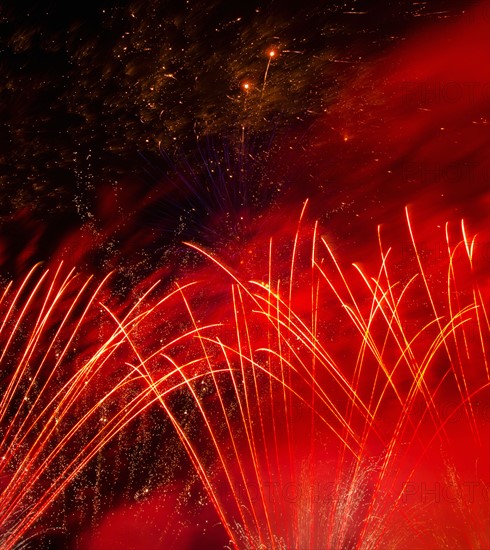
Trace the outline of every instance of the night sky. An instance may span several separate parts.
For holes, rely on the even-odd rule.
[[[382,51],[393,47],[419,28],[459,16],[471,2],[306,2],[292,6],[281,2],[150,2],[100,3],[93,7],[54,2],[38,3],[2,2],[0,17],[0,62],[3,82],[1,104],[1,213],[4,220],[25,208],[37,218],[56,225],[76,220],[80,223],[93,216],[100,187],[167,186],[186,160],[198,174],[204,168],[195,160],[198,144],[206,157],[214,155],[223,164],[223,146],[233,157],[239,144],[242,124],[246,126],[248,145],[260,159],[277,146],[283,132],[292,129],[305,133],[313,121],[334,105],[339,88]],[[265,88],[261,90],[270,49],[275,50]],[[246,94],[243,86],[249,81],[252,88]]]
[[[137,345],[150,354],[163,342],[203,324],[219,327],[213,342],[229,341],[263,351],[272,339],[261,318],[248,326],[242,319],[256,317],[259,301],[247,303],[239,293],[251,279],[269,291],[272,278],[289,291],[288,305],[326,341],[353,380],[365,351],[355,356],[352,332],[339,328],[346,306],[337,310],[314,287],[310,238],[324,239],[342,262],[379,276],[378,226],[397,279],[404,285],[424,261],[428,267],[400,307],[402,320],[412,327],[451,321],[453,328],[472,308],[481,312],[488,297],[490,106],[489,3],[464,0],[252,1],[159,0],[91,3],[5,1],[0,2],[0,281],[21,280],[38,261],[58,278],[57,266],[102,277],[114,270],[108,287],[72,342],[61,316],[40,326],[34,350],[21,357],[44,368],[61,355],[68,373],[77,368],[107,336],[112,321],[131,318],[133,301],[146,299],[145,289],[159,279],[163,294],[190,282],[209,286],[189,291],[189,301],[144,318],[133,339],[124,343],[74,417],[134,360]],[[224,482],[196,404],[200,400],[217,414],[219,389],[206,378],[196,395],[179,389],[168,399],[166,412],[154,405],[96,456],[49,510],[28,529],[26,548],[131,549],[269,548],[245,537],[232,501],[229,517],[216,509],[169,417],[174,414],[201,452],[203,463],[217,482]],[[427,385],[452,400],[488,387],[488,313],[467,319],[478,337],[445,344],[449,360],[434,353],[435,370]],[[0,314],[9,317],[0,328],[1,389],[10,384],[30,324],[48,308],[37,294],[30,303],[19,290],[19,304],[25,299],[34,313],[0,300]],[[465,431],[458,424],[448,445],[465,481],[477,468],[488,484],[488,444],[462,452]],[[472,267],[446,266],[447,242],[456,243],[455,229],[479,235]],[[416,548],[430,550],[430,539],[449,549],[459,535],[424,537],[434,526],[428,522]],[[439,479],[434,472],[439,457],[430,445],[418,479]],[[405,206],[418,232],[419,257],[410,256]],[[176,339],[173,359],[192,363],[194,344]],[[240,427],[239,397],[223,383],[232,421]],[[57,473],[57,463],[32,489],[34,503]],[[0,435],[5,432],[17,401],[12,397],[0,414]],[[364,528],[361,521],[338,548],[376,548],[353,545]],[[410,383],[396,369],[393,378],[401,395],[410,395]],[[377,388],[379,370],[372,370],[358,393]],[[296,533],[289,539],[265,535],[281,550],[291,541],[301,550]],[[339,300],[347,285],[335,274],[329,282]],[[334,460],[327,450],[311,468],[319,472]],[[318,436],[312,429],[296,436],[305,449]],[[390,327],[381,347],[390,354],[395,322],[386,320]],[[79,451],[70,441],[59,464],[66,465]],[[454,521],[446,509],[429,519],[439,524]],[[351,286],[361,297],[374,279],[368,278]],[[296,357],[301,365],[311,349],[301,340]],[[7,488],[12,472],[0,470],[0,490]],[[222,367],[222,348],[205,357]],[[469,548],[489,539],[465,534]],[[58,302],[76,315],[84,308],[65,306],[76,292]],[[304,203],[304,239],[296,232]],[[56,395],[59,375],[42,397]],[[367,452],[383,456],[382,448],[368,442]],[[9,527],[0,517],[0,546]],[[489,532],[484,507],[479,533]],[[281,432],[275,444],[287,446],[291,440]],[[421,421],[421,440],[433,432]],[[239,341],[244,325],[252,342]],[[406,549],[410,535],[392,546]],[[18,336],[10,314],[20,316]],[[428,301],[424,291],[432,284],[436,290]],[[387,399],[386,418],[397,405]],[[398,471],[417,461],[410,455]],[[158,375],[168,364],[154,362]],[[336,385],[319,375],[317,384]],[[318,293],[315,312],[311,311],[314,292]],[[79,439],[86,443],[92,425]],[[453,524],[466,525],[462,514]]]

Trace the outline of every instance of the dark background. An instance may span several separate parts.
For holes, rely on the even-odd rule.
[[[0,73],[2,77],[0,108],[0,213],[4,222],[24,209],[30,217],[59,228],[93,219],[101,187],[135,186],[146,191],[156,187],[174,189],[169,183],[187,162],[197,175],[195,185],[200,194],[201,144],[205,142],[205,163],[213,153],[218,162],[229,162],[227,151],[236,151],[242,124],[247,126],[247,141],[259,157],[276,146],[285,128],[307,126],[334,103],[339,86],[362,64],[430,22],[459,16],[472,2],[438,0],[426,2],[393,1],[337,2],[217,2],[151,1],[143,2],[99,2],[93,5],[62,2],[2,2],[0,9]],[[267,62],[267,51],[273,46],[280,54],[272,62],[265,91],[260,92]],[[246,80],[254,85],[244,106],[243,84]],[[182,196],[170,199],[170,205],[182,202]]]

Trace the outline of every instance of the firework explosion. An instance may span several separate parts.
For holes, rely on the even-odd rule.
[[[184,9],[170,2],[129,3],[121,8],[102,3],[96,12],[73,16],[63,11],[30,9],[23,25],[16,7],[2,7],[2,62],[7,81],[2,122],[10,138],[3,149],[0,332],[0,546],[7,548],[216,548],[271,549],[490,548],[489,470],[490,316],[489,257],[488,4],[395,5],[313,7],[295,11],[271,6],[235,6],[198,2]],[[54,65],[64,76],[54,82],[56,109],[46,86]]]
[[[232,299],[235,334],[228,344],[221,338],[203,338],[203,350],[215,360],[214,346],[221,349],[230,372],[228,383],[212,377],[219,403],[209,408],[193,392],[221,468],[217,483],[202,471],[203,479],[235,546],[251,548],[351,548],[465,546],[484,548],[489,544],[484,525],[487,510],[485,475],[474,482],[483,492],[468,505],[462,497],[463,486],[453,474],[473,465],[454,467],[452,461],[460,462],[456,439],[449,429],[456,415],[472,436],[465,443],[483,458],[489,451],[483,411],[489,384],[487,295],[472,284],[471,273],[484,258],[476,259],[477,240],[469,239],[462,225],[464,240],[453,246],[446,226],[447,260],[431,270],[431,280],[441,270],[447,277],[444,293],[432,288],[415,242],[410,221],[407,217],[413,247],[411,261],[416,270],[404,276],[404,282],[392,279],[391,251],[380,248],[381,262],[374,277],[356,267],[360,285],[344,272],[325,239],[318,236],[318,228],[299,246],[300,232],[294,240],[289,279],[276,279],[273,273],[274,255],[271,248],[269,279],[245,284],[220,264],[233,280]],[[439,530],[429,508],[422,523],[420,507],[413,503],[418,469],[428,461],[438,461],[439,474],[433,472],[431,482],[440,490],[452,491],[442,514],[454,517],[454,533]],[[414,304],[431,313],[408,320],[406,304]],[[201,465],[196,449],[183,433],[192,458]],[[452,411],[440,406],[452,399]],[[468,534],[468,517],[476,523]],[[349,334],[349,345],[338,333]],[[461,282],[460,275],[466,269],[470,272]],[[233,400],[225,391],[232,387]]]
[[[121,309],[121,317],[105,303],[109,298],[102,297],[107,286],[107,278],[92,290],[93,282],[76,277],[72,271],[63,276],[61,267],[52,275],[47,271],[36,277],[34,268],[19,286],[7,285],[2,296],[2,353],[3,391],[1,407],[2,442],[1,472],[2,476],[2,548],[14,548],[38,521],[50,506],[87,464],[135,417],[182,385],[182,376],[189,382],[199,378],[198,357],[191,358],[178,366],[169,358],[170,368],[163,366],[161,360],[167,352],[176,353],[192,335],[192,331],[173,338],[167,342],[163,341],[165,321],[160,311],[168,306],[174,295],[183,293],[182,287],[158,300],[149,299],[154,287],[149,288],[132,306]],[[147,339],[149,329],[144,326],[150,316],[160,329],[162,338],[150,343]],[[152,363],[156,357],[160,358],[158,371]],[[140,344],[145,351],[145,357],[138,350]]]

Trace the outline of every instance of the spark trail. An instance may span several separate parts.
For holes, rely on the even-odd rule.
[[[84,278],[60,264],[56,270],[42,270],[36,265],[20,283],[13,282],[5,286],[0,301],[1,322],[0,331],[1,398],[0,403],[0,541],[3,549],[13,548],[42,533],[50,525],[42,520],[77,477],[108,443],[134,419],[145,412],[154,402],[180,388],[183,371],[191,382],[200,377],[198,356],[189,356],[179,364],[169,356],[194,334],[173,331],[170,340],[154,339],[156,318],[162,331],[162,312],[180,295],[182,288],[156,295],[157,284],[151,285],[131,303],[113,310],[109,274],[97,285],[92,277]],[[144,351],[139,348],[145,338]]]
[[[171,418],[235,548],[367,548],[416,546],[425,549],[437,544],[487,546],[484,489],[488,481],[483,477],[473,480],[483,492],[473,499],[461,498],[468,469],[458,449],[459,441],[451,429],[456,417],[471,436],[467,448],[487,463],[484,416],[477,407],[489,392],[488,356],[489,322],[485,281],[476,269],[484,262],[477,237],[469,237],[464,222],[461,226],[461,240],[453,246],[449,224],[445,229],[447,256],[436,266],[425,266],[407,210],[407,229],[413,247],[401,280],[393,279],[395,250],[385,249],[379,236],[379,263],[374,275],[354,264],[347,270],[317,228],[298,230],[293,243],[289,280],[274,278],[273,244],[270,244],[269,281],[245,281],[210,254],[191,244],[231,278],[230,303],[233,332],[204,337],[196,323],[195,330],[208,364],[212,383],[216,397],[211,401],[200,398],[195,384],[183,376],[209,438],[198,444],[175,415]],[[441,471],[429,474],[430,483],[446,483],[451,476],[451,490],[460,497],[427,507],[426,502],[414,502],[414,489],[421,486],[418,478],[434,461]],[[453,531],[445,530],[438,516],[441,512],[453,519]],[[422,314],[413,319],[410,307],[415,303]],[[339,333],[336,339],[330,333],[332,317]],[[447,285],[433,287],[441,274]],[[449,401],[454,405],[449,415],[444,405]],[[305,277],[305,262],[310,264],[310,275]],[[214,464],[209,466],[209,453],[215,456]]]

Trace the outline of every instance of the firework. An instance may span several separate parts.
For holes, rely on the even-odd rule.
[[[308,238],[298,230],[292,248],[289,278],[274,278],[271,242],[268,280],[245,282],[208,253],[200,251],[233,278],[230,293],[232,332],[204,336],[196,322],[194,330],[208,364],[207,392],[182,375],[200,420],[199,439],[164,405],[235,548],[348,548],[411,547],[428,548],[441,543],[485,548],[489,541],[480,507],[488,506],[483,492],[471,500],[462,497],[468,471],[457,451],[457,439],[449,428],[457,415],[468,431],[472,462],[480,451],[485,462],[485,421],[477,405],[487,395],[489,386],[488,349],[489,321],[484,290],[480,287],[481,247],[461,225],[462,240],[455,245],[446,225],[446,256],[430,267],[425,265],[407,212],[411,252],[404,260],[402,279],[394,280],[396,250],[385,250],[380,236],[380,262],[374,276],[355,265],[348,271],[315,226]],[[451,497],[432,506],[413,500],[414,490],[421,486],[420,475],[434,461],[442,471],[429,474],[432,485],[450,487]],[[453,532],[440,528],[440,510],[454,520]],[[471,481],[481,489],[486,487],[481,464]],[[345,332],[340,340],[328,332],[333,328]],[[453,404],[449,415],[443,405],[449,401]],[[469,517],[475,518],[471,527],[465,524]],[[305,262],[311,266],[305,278]]]
[[[155,338],[155,323],[163,330],[162,310],[183,291],[179,288],[154,299],[156,285],[149,286],[132,304],[119,305],[116,310],[110,305],[113,301],[108,275],[98,286],[91,277],[84,278],[60,266],[53,272],[41,272],[39,266],[32,269],[21,283],[6,285],[1,298],[1,337],[2,397],[0,402],[1,452],[0,530],[2,548],[13,548],[45,530],[49,522],[39,523],[67,488],[109,441],[136,417],[146,411],[154,402],[181,386],[181,371],[192,381],[197,379],[199,358],[189,351],[181,364],[170,358],[170,352],[184,357],[180,349],[187,338],[192,338],[192,331],[164,339],[162,334]],[[157,357],[159,370],[153,368]],[[162,365],[162,355],[169,359]]]
[[[8,548],[30,544],[98,548],[132,546],[128,517],[133,516],[136,548],[162,546],[260,548],[488,548],[488,397],[489,393],[488,238],[488,3],[437,8],[410,3],[374,4],[364,12],[346,4],[294,8],[198,2],[181,7],[153,1],[118,7],[100,6],[85,16],[53,10],[3,9],[2,59],[5,78],[3,171],[1,259],[2,275],[23,273],[38,260],[51,257],[49,271],[36,267],[22,280],[3,285],[0,307],[0,546]],[[70,254],[69,266],[116,273],[98,282],[55,263]],[[471,224],[437,226],[439,219],[471,218]],[[374,247],[364,237],[379,223],[384,223]],[[309,197],[296,231],[296,207]],[[397,214],[406,203],[412,205],[405,221]],[[122,534],[109,532],[116,516]],[[183,251],[182,239],[200,244]]]

